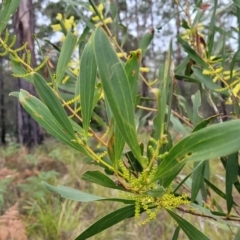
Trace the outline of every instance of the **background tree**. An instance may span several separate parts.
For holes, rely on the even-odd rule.
[[[36,66],[36,61],[35,57],[33,36],[35,27],[34,9],[33,5],[32,0],[21,0],[18,10],[14,16],[13,21],[14,25],[14,29],[17,39],[17,47],[21,46],[26,42],[28,42],[28,48],[32,56],[31,61],[32,66]],[[42,143],[43,139],[43,131],[39,126],[22,107],[18,102],[17,105],[17,139],[19,143],[25,145],[29,147]],[[32,84],[23,80],[20,78],[18,78],[17,83],[17,88],[19,89],[23,88],[28,90],[31,94],[36,95],[36,92]]]
[[[4,82],[3,67],[3,60],[4,59],[0,58],[0,110],[1,122],[0,120],[1,125],[0,130],[1,128],[1,143],[5,145],[6,143],[6,121],[5,108],[5,104],[4,87]]]

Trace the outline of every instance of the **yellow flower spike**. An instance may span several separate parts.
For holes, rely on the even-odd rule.
[[[208,59],[213,60],[218,56],[213,55],[214,56],[210,56],[210,58]]]
[[[71,77],[67,76],[62,80],[62,84],[65,84],[70,78]]]
[[[223,74],[226,75],[230,75],[231,73],[231,71],[224,71]],[[233,76],[237,75],[236,74],[236,70],[233,70],[232,73]]]
[[[230,75],[226,76],[224,76],[224,80],[226,81],[230,80]]]
[[[74,103],[80,99],[80,95],[77,95],[77,96],[72,99],[71,99],[63,104],[61,105],[63,106],[67,106]]]
[[[118,53],[117,52],[117,56],[120,58],[125,57],[127,57],[127,53],[126,52],[120,53],[122,52]]]
[[[160,92],[158,88],[152,88],[151,91],[156,97],[159,96]]]
[[[215,73],[211,70],[204,69],[203,72],[204,75],[211,75]]]
[[[213,79],[214,84],[218,79],[218,76],[215,76]]]
[[[54,32],[61,31],[62,29],[61,25],[59,24],[54,24],[50,26],[52,27],[50,28],[52,28]]]
[[[68,19],[64,20],[64,25],[67,30],[70,30],[75,24],[74,20],[74,16],[72,16]]]
[[[91,18],[93,19],[91,20],[96,21],[100,21],[100,20],[99,16],[95,16]]]
[[[74,112],[75,114],[79,112],[80,112],[81,108],[81,106],[79,106]],[[75,115],[73,114],[69,116],[70,119],[74,117]]]
[[[105,24],[111,23],[112,21],[112,20],[109,16],[109,18],[104,19],[102,24],[102,22],[100,22],[94,25],[97,27],[100,26],[104,23]]]
[[[147,67],[140,67],[140,71],[143,72],[149,72],[151,70]]]
[[[226,104],[231,105],[233,103],[231,98],[228,98],[226,102]]]
[[[189,29],[187,29],[183,31],[182,36],[183,37],[184,36],[188,36],[192,34],[192,31]]]
[[[102,91],[99,97],[99,101],[101,99],[104,99],[104,93]]]
[[[77,76],[79,72],[79,68],[75,68],[75,69],[71,71]]]
[[[234,96],[237,96],[238,92],[239,94],[240,88],[240,83],[238,84],[237,84],[234,88],[232,92]]]
[[[112,23],[112,18],[110,17],[109,16],[108,18],[104,19],[104,22],[103,20],[104,24]]]
[[[58,19],[59,21],[63,19],[63,17],[61,13],[58,13],[56,17],[57,21]]]
[[[103,3],[102,3],[98,5],[98,10],[102,15],[102,12],[104,8]]]
[[[184,40],[188,40],[189,39],[189,35],[182,35],[182,39]]]
[[[95,13],[95,12],[92,6],[90,6],[89,9],[91,12]]]
[[[201,31],[205,28],[204,27],[202,23],[198,23],[196,27],[195,25],[195,29],[199,31]]]
[[[218,58],[215,56],[211,56],[208,60],[208,61],[210,64],[213,63],[221,62],[222,60],[222,58]],[[217,59],[216,60],[216,58],[217,58]],[[214,61],[214,59],[215,59],[215,60]]]
[[[105,18],[103,16],[103,11],[104,7],[102,2],[101,4],[98,5],[97,8],[101,18],[101,19]],[[93,19],[91,20],[95,21],[99,21],[100,20],[99,16],[95,16],[91,18]],[[92,6],[90,6],[90,11],[91,11],[96,14]]]
[[[223,71],[223,67],[221,67],[219,68],[214,70],[214,73],[217,74],[222,72]]]

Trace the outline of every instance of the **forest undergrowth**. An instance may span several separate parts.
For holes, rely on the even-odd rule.
[[[58,184],[65,185],[91,193],[96,195],[100,194],[106,197],[118,197],[117,191],[88,183],[80,178],[85,171],[99,169],[98,167],[90,164],[86,165],[82,162],[88,162],[81,154],[58,142],[52,139],[48,139],[43,145],[36,148],[30,152],[25,148],[12,143],[5,147],[0,149],[0,207],[1,211],[0,222],[0,240],[5,240],[13,238],[15,240],[36,240],[40,239],[57,240],[73,239],[88,226],[93,223],[94,219],[98,219],[103,215],[116,209],[121,206],[121,203],[101,202],[87,204],[76,202],[61,198],[59,195],[54,195],[44,188],[40,181],[46,181],[54,185]],[[171,239],[174,232],[174,225],[173,221],[165,212],[161,212],[155,221],[143,226],[139,226],[134,219],[126,220],[92,238],[96,240],[105,239],[114,239],[118,240],[127,239],[157,239],[166,240]],[[209,221],[204,222],[200,216],[194,216],[182,214],[182,217],[187,218],[190,222],[194,222],[199,228],[213,239],[233,239],[233,234],[225,227],[219,228]],[[215,164],[216,173],[213,177],[212,181],[219,187],[224,185],[223,179],[224,173],[221,164],[213,161],[212,164]],[[179,236],[184,240],[186,237],[183,233]],[[184,173],[178,176],[184,177]],[[141,231],[141,235],[137,234]],[[221,206],[220,198],[219,202]]]

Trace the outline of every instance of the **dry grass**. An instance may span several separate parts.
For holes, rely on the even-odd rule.
[[[26,232],[25,225],[21,219],[20,218],[19,212],[18,209],[18,202],[11,207],[1,216],[0,217],[0,240],[7,240],[11,239],[18,240],[27,240],[28,238]]]

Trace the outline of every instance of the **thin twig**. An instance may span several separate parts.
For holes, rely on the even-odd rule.
[[[62,98],[61,100],[67,108],[79,121],[83,122],[81,117],[76,113],[75,112],[71,107],[67,104],[66,103]],[[102,140],[93,130],[93,128],[92,130],[89,126],[89,130],[92,135],[93,133],[93,135],[100,143],[106,147],[107,147],[107,143]]]
[[[197,216],[211,219],[215,221],[217,221],[217,219],[213,216],[206,215],[201,213],[193,212],[195,211],[185,209],[178,207],[177,209],[182,212]],[[240,218],[236,217],[229,217],[231,216],[225,217],[223,217],[217,216],[223,220],[229,221],[233,221],[238,222],[240,223]]]
[[[193,128],[193,126],[190,122],[186,120],[184,116],[182,116],[177,112],[173,110],[171,110],[172,113],[180,119],[187,125],[192,128]],[[139,105],[137,105],[138,108],[149,111],[157,112],[157,109],[153,108],[146,107]]]

